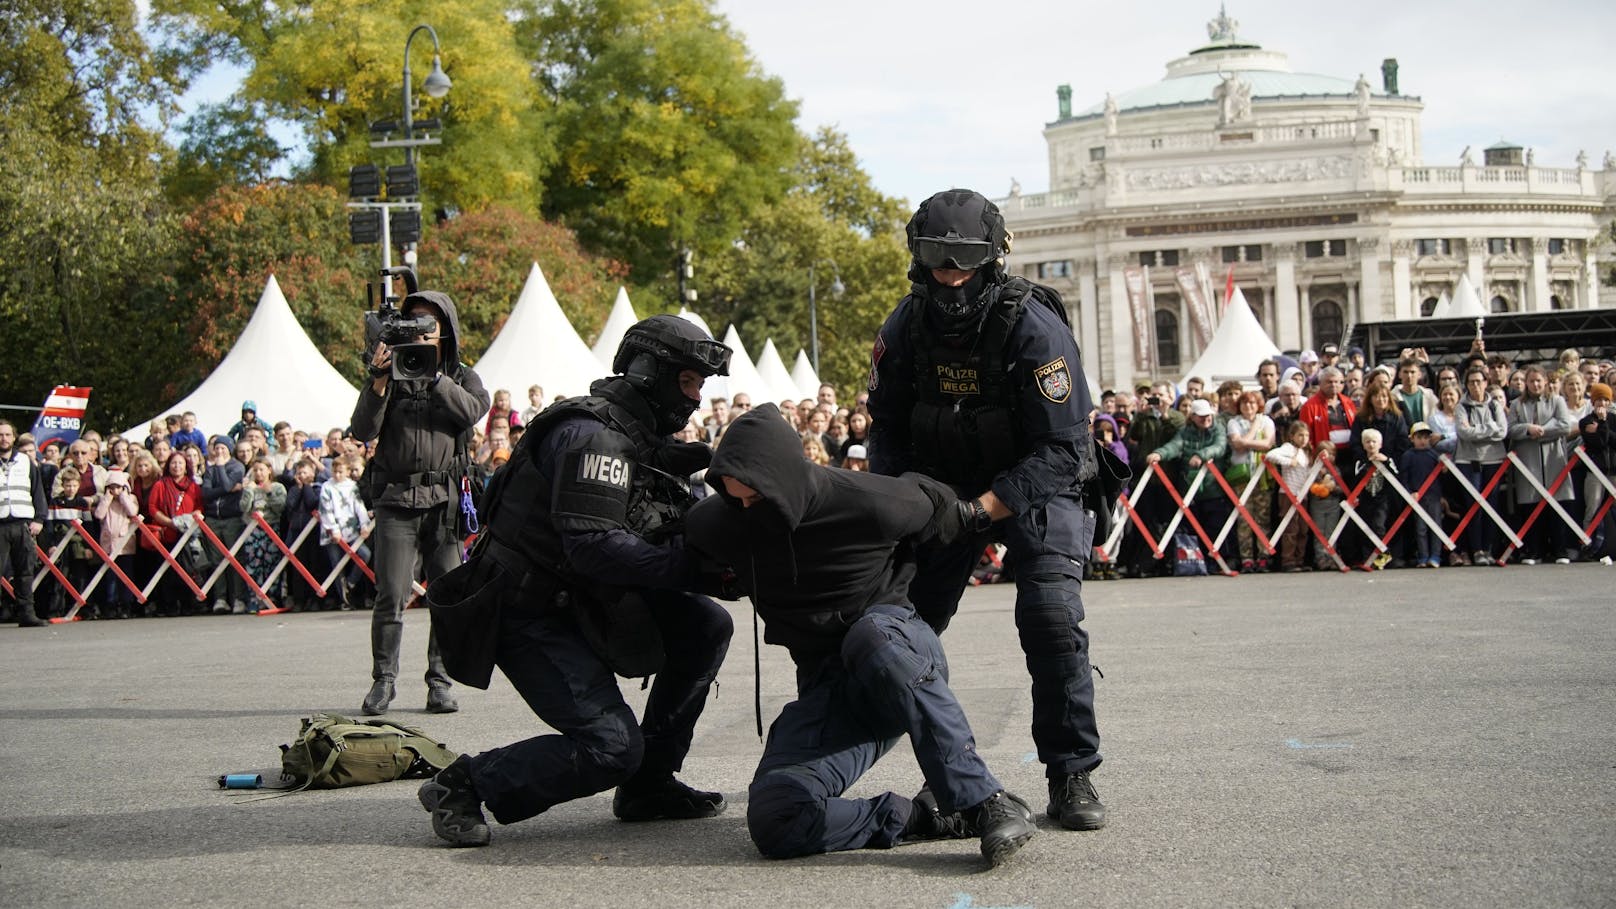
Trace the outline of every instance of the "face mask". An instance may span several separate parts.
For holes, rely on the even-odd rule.
[[[926,281],[929,298],[949,320],[961,319],[974,315],[985,301],[983,297],[983,291],[986,284],[986,273],[979,269],[963,284],[958,287],[947,286],[939,283],[927,272]]]

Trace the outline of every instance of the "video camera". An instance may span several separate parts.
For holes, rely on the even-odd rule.
[[[403,298],[382,292],[380,304],[376,306],[377,284],[367,282],[367,305],[374,305],[374,310],[365,313],[365,346],[363,355],[368,366],[371,355],[378,343],[387,345],[393,353],[391,378],[405,380],[430,378],[438,372],[438,349],[436,344],[418,341],[437,326],[436,320],[426,315],[406,317],[395,304]],[[413,269],[406,266],[381,269],[380,276],[402,278],[407,296],[418,291],[418,281]],[[372,365],[370,370],[373,375],[381,375]]]

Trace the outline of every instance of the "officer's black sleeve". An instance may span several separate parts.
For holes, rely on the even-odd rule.
[[[1069,328],[1043,305],[1029,302],[1011,337],[1009,355],[1011,380],[1017,394],[1017,417],[1028,447],[1019,461],[994,479],[990,489],[1016,515],[1045,504],[1059,493],[1075,486],[1092,444],[1087,420],[1092,404],[1078,348]]]
[[[632,480],[634,449],[629,440],[593,419],[569,420],[545,435],[538,457],[552,468],[552,519],[570,566],[581,575],[604,584],[620,586],[687,589],[695,572],[681,541],[653,545],[629,530],[626,523],[628,496]]]
[[[871,417],[868,445],[871,472],[893,477],[910,470],[910,429],[909,414],[913,407],[915,397],[908,356],[907,318],[913,310],[912,298],[907,298],[892,312],[873,343],[868,384],[868,406]]]

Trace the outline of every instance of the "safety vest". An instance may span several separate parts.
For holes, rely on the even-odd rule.
[[[0,520],[37,520],[32,493],[32,461],[26,456],[15,452],[9,461],[0,461],[0,480],[5,484],[0,490]]]

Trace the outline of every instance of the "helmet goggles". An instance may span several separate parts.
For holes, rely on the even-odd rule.
[[[994,261],[1000,254],[993,244],[985,240],[957,238],[939,238],[920,236],[911,240],[911,250],[916,260],[924,267],[930,269],[955,269],[968,271],[980,268]]]
[[[709,339],[674,338],[665,336],[653,337],[643,332],[631,331],[625,339],[625,347],[644,350],[663,360],[683,367],[695,369],[707,375],[728,375],[731,351],[725,344]]]

